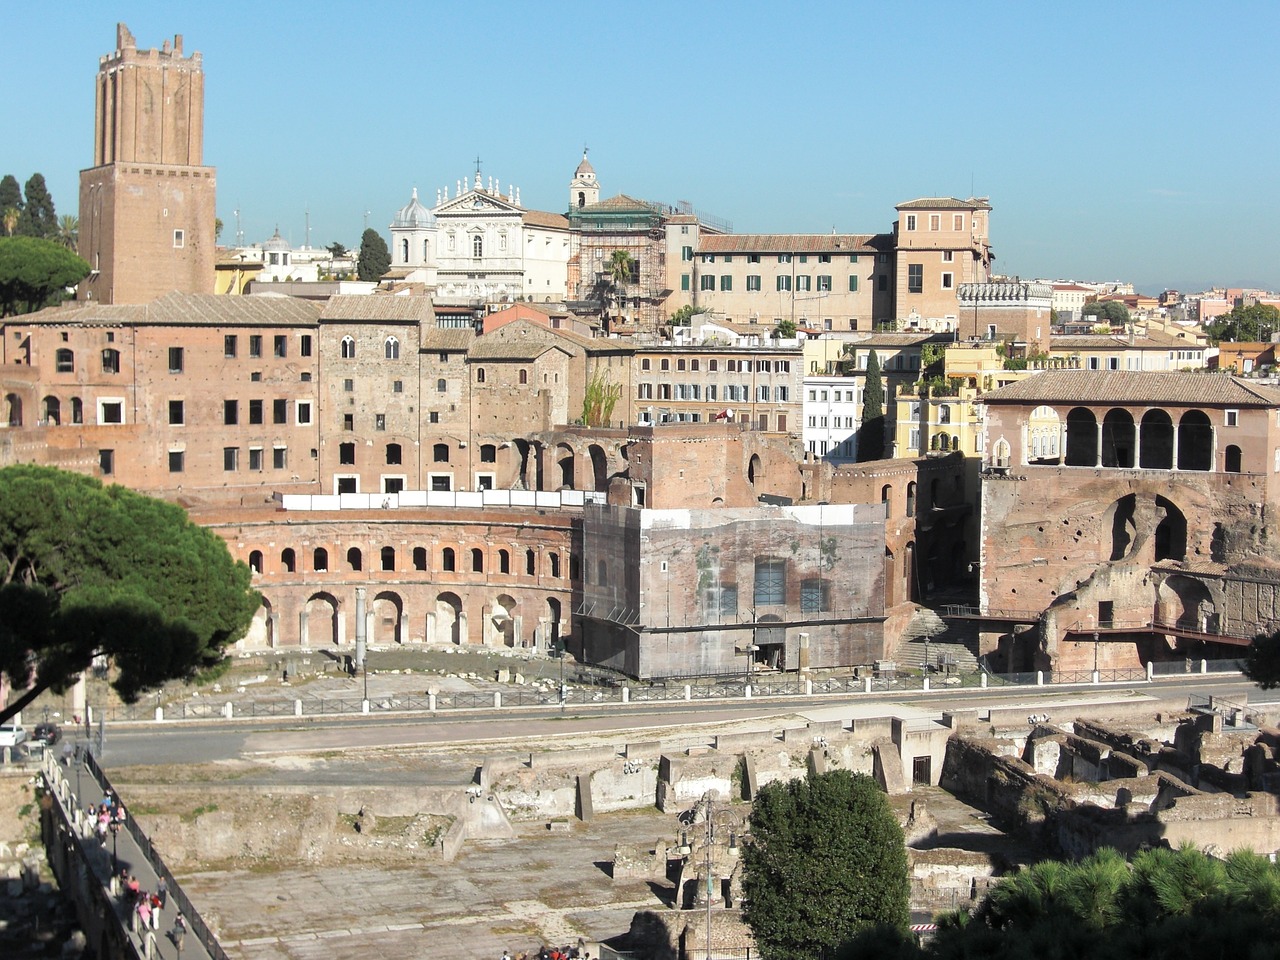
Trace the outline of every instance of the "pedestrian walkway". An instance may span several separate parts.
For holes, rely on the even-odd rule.
[[[185,917],[187,928],[184,936],[176,939],[173,932],[180,905],[185,899],[171,878],[165,902],[150,927],[144,927],[130,891],[120,877],[136,878],[139,890],[155,894],[160,888],[160,874],[134,835],[134,830],[144,837],[128,815],[128,803],[118,797],[115,802],[124,804],[125,822],[116,832],[107,832],[105,843],[99,839],[95,820],[87,815],[88,807],[102,804],[107,787],[100,782],[91,761],[81,760],[78,754],[61,762],[50,754],[45,757],[44,769],[55,799],[72,825],[91,878],[107,891],[109,901],[115,905],[116,918],[139,956],[159,960],[224,960],[225,955],[215,942],[212,956],[192,927],[201,923],[198,917]]]

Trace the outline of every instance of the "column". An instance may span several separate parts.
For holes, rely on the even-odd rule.
[[[459,645],[465,645],[470,642],[468,624],[468,616],[464,609],[458,613],[458,625]]]
[[[1103,449],[1103,425],[1101,421],[1097,421],[1096,426],[1096,461],[1095,466],[1101,468],[1103,463],[1102,457]]]
[[[366,589],[362,587],[356,587],[355,616],[355,663],[358,668],[364,664],[367,653]]]

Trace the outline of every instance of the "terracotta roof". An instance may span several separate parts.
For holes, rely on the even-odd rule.
[[[522,221],[527,225],[552,229],[569,230],[569,221],[564,215],[535,210],[525,210]]]
[[[8,323],[43,324],[117,325],[121,324],[154,325],[260,326],[315,325],[323,306],[313,301],[278,295],[238,296],[171,292],[147,304],[118,305],[86,304],[68,308],[52,307],[21,318],[10,318]]]
[[[1112,349],[1125,348],[1141,350],[1157,350],[1197,348],[1204,349],[1203,345],[1197,343],[1193,338],[1181,337],[1158,330],[1149,330],[1145,335],[1135,336],[1131,343],[1127,334],[1109,334],[1051,335],[1051,351],[1065,351],[1073,349]]]
[[[1092,293],[1094,288],[1091,288],[1072,283],[1055,284],[1050,284],[1055,291],[1080,291],[1088,293]]]
[[[1174,371],[1162,372],[1066,370],[1046,370],[986,395],[981,399],[988,404],[1136,404],[1193,406],[1280,406],[1280,391],[1224,374]]]
[[[558,349],[566,353],[570,352],[561,346],[543,341],[525,339],[513,340],[496,340],[483,336],[475,341],[468,353],[468,362],[515,360],[535,360],[549,351]]]
[[[720,253],[821,253],[840,254],[877,252],[869,243],[874,235],[797,234],[725,234],[702,236],[698,248],[698,252],[711,254]]]
[[[902,203],[896,206],[896,210],[921,209],[944,209],[987,210],[991,209],[990,203],[984,198],[970,198],[966,200],[950,197],[934,197],[930,198],[920,198]]]
[[[580,215],[588,215],[595,212],[617,212],[630,211],[661,212],[659,205],[634,198],[624,194],[619,194],[612,197],[586,206],[574,212]]]
[[[370,294],[366,295],[341,295],[332,297],[328,300],[320,317],[320,321],[416,323],[434,324],[434,315],[431,298],[423,296]]]
[[[430,328],[422,330],[420,337],[420,349],[426,352],[466,352],[477,337],[472,328]]]

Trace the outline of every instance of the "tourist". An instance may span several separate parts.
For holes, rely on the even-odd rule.
[[[163,909],[167,906],[168,885],[166,877],[161,876],[158,882],[157,891],[157,895],[159,902],[160,908]]]
[[[174,924],[169,936],[177,948],[178,952],[181,953],[186,931],[186,922],[182,913],[179,911],[175,918]]]

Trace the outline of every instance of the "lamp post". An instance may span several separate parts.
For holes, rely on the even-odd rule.
[[[924,638],[924,673],[927,677],[930,671],[929,650],[929,645],[931,638],[930,634],[926,634]]]
[[[562,713],[566,710],[567,696],[567,689],[565,684],[564,671],[564,657],[565,651],[563,638],[557,637],[555,643],[555,647],[559,661],[559,675],[560,705]]]
[[[117,844],[120,825],[118,820],[113,818],[109,823],[109,827],[112,837],[112,876],[114,877],[118,872]]]
[[[706,813],[705,869],[706,873],[706,960],[711,960],[712,924],[712,898],[713,886],[712,863],[712,845],[714,837],[713,814],[713,791],[708,791],[706,795],[707,806]]]

